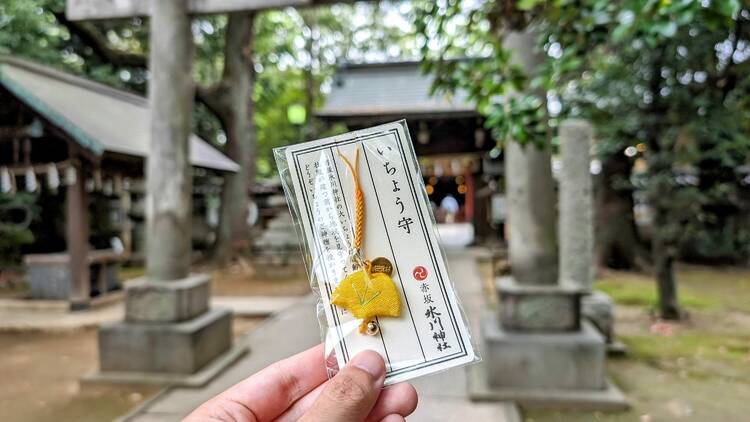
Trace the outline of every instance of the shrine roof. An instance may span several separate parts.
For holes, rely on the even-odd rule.
[[[324,107],[315,114],[330,119],[363,116],[398,116],[402,117],[420,115],[476,115],[475,107],[467,101],[467,92],[460,91],[451,96],[444,94],[430,95],[433,76],[422,72],[419,62],[388,62],[378,63],[351,64],[341,67],[334,77],[334,82]]]
[[[150,111],[147,99],[141,96],[37,64],[7,56],[0,56],[0,84],[20,100],[55,126],[63,131],[84,148],[99,156],[107,152],[117,153],[146,158],[149,152],[150,122]],[[233,172],[240,168],[237,164],[195,134],[190,135],[190,161],[193,166]]]

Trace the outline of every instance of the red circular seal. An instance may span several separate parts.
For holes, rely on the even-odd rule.
[[[427,269],[423,266],[416,266],[413,270],[412,274],[416,281],[421,281],[427,278],[428,274],[428,273]]]

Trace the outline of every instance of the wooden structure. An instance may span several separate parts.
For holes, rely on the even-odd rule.
[[[350,131],[405,118],[421,165],[427,191],[432,201],[438,223],[472,223],[476,241],[482,241],[497,231],[490,225],[490,200],[502,167],[488,154],[496,145],[490,134],[484,127],[484,120],[467,100],[465,93],[459,92],[452,96],[430,94],[433,77],[423,74],[417,61],[345,65],[335,75],[332,89],[324,107],[316,114],[325,121],[344,123]],[[449,195],[459,203],[459,212],[449,216],[440,204]]]
[[[99,292],[107,283],[95,283],[105,279],[90,274],[91,266],[105,272],[112,254],[90,251],[90,227],[101,222],[89,218],[91,202],[104,201],[115,206],[110,208],[122,223],[118,234],[126,253],[132,249],[132,228],[126,214],[133,202],[131,193],[144,175],[144,162],[149,153],[149,137],[150,112],[146,98],[35,64],[9,57],[0,57],[0,170],[12,182],[9,190],[41,190],[56,199],[59,191],[60,200],[65,202],[64,241],[65,254],[51,257],[30,257],[29,264],[66,261],[70,279],[69,299],[73,307],[85,307],[93,292]],[[213,180],[218,173],[237,170],[237,164],[193,134],[190,138],[190,162],[195,168],[194,173]],[[39,252],[62,252],[53,248]]]

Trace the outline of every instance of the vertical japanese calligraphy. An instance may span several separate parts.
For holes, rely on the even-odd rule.
[[[442,251],[439,245],[430,207],[405,123],[398,122],[335,137],[291,146],[283,150],[284,162],[288,165],[290,185],[285,187],[292,199],[303,237],[303,250],[312,257],[311,284],[318,287],[327,322],[330,347],[335,349],[339,367],[360,350],[371,349],[380,352],[387,362],[386,384],[390,384],[470,362],[476,359],[468,331],[449,276]],[[380,319],[381,332],[376,336],[361,336],[357,332],[358,321],[330,304],[330,294],[342,278],[353,241],[351,196],[354,189],[345,166],[333,158],[338,154],[352,156],[356,148],[361,150],[360,186],[365,196],[367,221],[362,249],[373,256],[381,256],[392,264],[392,278],[403,296],[401,317]]]

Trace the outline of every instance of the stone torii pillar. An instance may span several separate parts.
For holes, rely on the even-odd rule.
[[[189,144],[195,88],[192,76],[193,44],[187,5],[185,1],[154,1],[152,5],[150,25],[150,46],[149,65],[151,77],[149,83],[149,99],[151,114],[150,147],[146,173],[147,179],[147,275],[154,280],[174,280],[186,277],[189,273],[191,248],[192,182],[189,158]]]
[[[190,274],[191,246],[192,186],[189,143],[194,87],[191,70],[193,45],[188,1],[160,1],[151,1],[150,26],[150,66],[149,99],[151,111],[150,153],[147,161],[147,276],[126,285],[125,321],[103,326],[99,330],[100,379],[125,379],[133,381],[189,384],[200,383],[222,367],[208,364],[220,356],[238,354],[242,350],[235,350],[225,355],[231,346],[231,313],[224,309],[209,309],[209,275]]]

